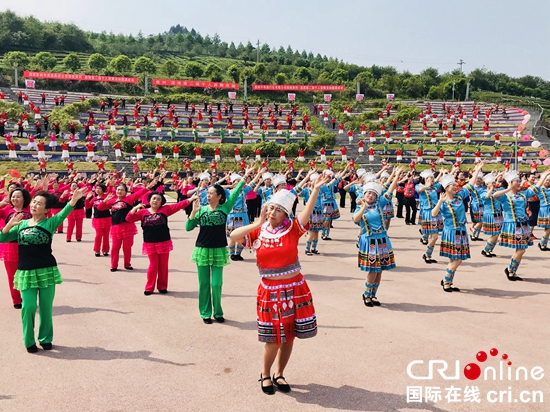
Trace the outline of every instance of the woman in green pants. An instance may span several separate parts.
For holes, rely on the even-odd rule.
[[[227,248],[226,225],[227,216],[231,211],[241,192],[247,178],[253,171],[255,167],[247,168],[243,178],[231,192],[227,200],[224,189],[218,184],[208,187],[207,198],[208,204],[201,207],[199,199],[194,202],[192,213],[186,223],[186,230],[191,231],[198,225],[200,229],[192,255],[191,260],[196,263],[198,271],[199,289],[199,311],[204,323],[212,324],[212,314],[217,322],[221,323],[225,321],[221,304],[221,298],[223,279],[223,266],[229,265],[229,254]]]
[[[63,221],[73,209],[77,201],[84,196],[86,188],[82,188],[75,191],[71,200],[60,212],[50,218],[44,217],[57,202],[56,197],[45,191],[38,191],[34,196],[30,204],[31,219],[22,220],[23,214],[15,214],[0,233],[0,242],[8,242],[16,240],[19,246],[19,258],[18,267],[14,279],[14,288],[21,292],[22,300],[22,322],[24,343],[29,353],[36,353],[38,349],[35,342],[34,326],[37,307],[37,296],[39,303],[40,322],[38,337],[39,342],[44,350],[52,350],[53,326],[52,310],[55,293],[55,285],[61,283],[62,279],[51,247],[53,235]]]

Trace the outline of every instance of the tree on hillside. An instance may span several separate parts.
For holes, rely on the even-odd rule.
[[[221,75],[222,69],[217,65],[213,63],[209,63],[206,67],[204,71],[204,75],[210,78],[212,76],[215,74]]]
[[[134,71],[138,73],[145,73],[152,74],[156,73],[157,69],[157,65],[149,58],[144,56],[142,56],[137,59],[136,60],[134,64]]]
[[[228,49],[227,53],[228,57],[232,58],[236,58],[238,54],[238,52],[235,46],[234,42],[231,42]]]
[[[203,69],[201,65],[195,62],[189,62],[184,66],[184,71],[185,75],[191,78],[197,78],[202,77],[203,73]]]
[[[20,70],[26,69],[30,62],[30,58],[26,53],[17,51],[12,51],[5,54],[3,58],[3,64],[6,68],[13,69],[16,63]]]
[[[309,83],[312,79],[313,77],[311,71],[307,68],[303,67],[299,67],[294,73],[293,78],[297,83]]]
[[[179,66],[172,60],[166,60],[163,65],[163,71],[170,77],[174,76],[179,70]]]
[[[66,68],[74,72],[80,70],[81,66],[80,60],[77,54],[75,53],[70,53],[63,59],[63,63]]]
[[[246,67],[242,69],[240,73],[240,77],[242,80],[247,79],[248,84],[252,84],[254,82],[255,78],[254,72],[253,72],[252,68],[248,67]]]
[[[227,74],[229,75],[234,82],[238,82],[240,78],[240,70],[238,66],[234,64],[230,66],[229,66],[227,70]]]
[[[36,54],[32,60],[34,64],[36,64],[39,68],[43,70],[48,71],[54,68],[57,64],[57,60],[55,56],[49,52],[40,52]]]
[[[120,73],[124,73],[129,72],[132,70],[132,62],[130,58],[128,56],[124,55],[119,55],[110,61],[109,66],[111,68],[116,72]]]
[[[275,83],[278,84],[285,84],[287,81],[287,77],[285,73],[277,73],[277,75],[275,77]]]
[[[108,63],[107,59],[101,54],[99,53],[93,53],[88,59],[88,63],[87,61],[88,66],[93,72],[98,73],[107,67]]]

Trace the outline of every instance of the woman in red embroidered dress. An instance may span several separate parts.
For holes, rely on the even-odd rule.
[[[230,236],[234,242],[245,243],[255,249],[261,280],[258,290],[257,303],[258,338],[265,343],[263,355],[263,368],[260,379],[262,391],[267,394],[274,394],[273,382],[281,392],[289,392],[290,388],[282,374],[291,356],[294,338],[307,338],[315,336],[317,332],[317,323],[310,290],[301,273],[301,267],[298,257],[298,240],[308,230],[309,220],[321,187],[331,179],[328,175],[323,174],[315,182],[309,199],[305,207],[295,219],[289,219],[296,196],[286,189],[279,190],[263,208],[259,219],[254,223],[234,230]],[[275,373],[271,381],[271,367],[276,360]]]

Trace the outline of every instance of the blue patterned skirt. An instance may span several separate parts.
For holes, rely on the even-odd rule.
[[[378,273],[384,270],[390,270],[396,267],[393,249],[389,238],[385,232],[369,236],[361,235],[359,241],[358,266],[362,271]]]
[[[439,213],[436,217],[432,217],[431,210],[429,209],[420,209],[420,222],[421,226],[422,234],[428,235],[433,234],[437,234],[443,230],[443,219],[441,214]]]
[[[534,244],[531,238],[529,222],[526,219],[525,221],[509,222],[504,222],[502,228],[499,241],[499,246],[502,246],[515,249],[526,249]]]
[[[491,214],[493,213],[484,213],[482,223],[482,230],[484,234],[492,236],[500,234],[502,229],[503,221],[503,215],[500,213]]]
[[[447,257],[453,260],[465,260],[470,258],[470,250],[467,232],[464,226],[458,229],[443,229],[441,237],[440,256]]]

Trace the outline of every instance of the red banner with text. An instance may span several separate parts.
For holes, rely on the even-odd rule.
[[[71,74],[65,73],[47,72],[25,71],[24,70],[23,77],[27,78],[40,79],[66,80],[87,81],[104,82],[127,83],[138,84],[138,78],[136,77],[105,76],[82,74]]]
[[[152,79],[153,86],[164,86],[187,87],[207,88],[230,89],[238,89],[239,87],[238,83],[215,82],[207,81],[181,80],[165,79]]]
[[[252,91],[316,91],[345,91],[345,85],[324,85],[320,84],[314,85],[307,85],[271,84],[252,84]]]

